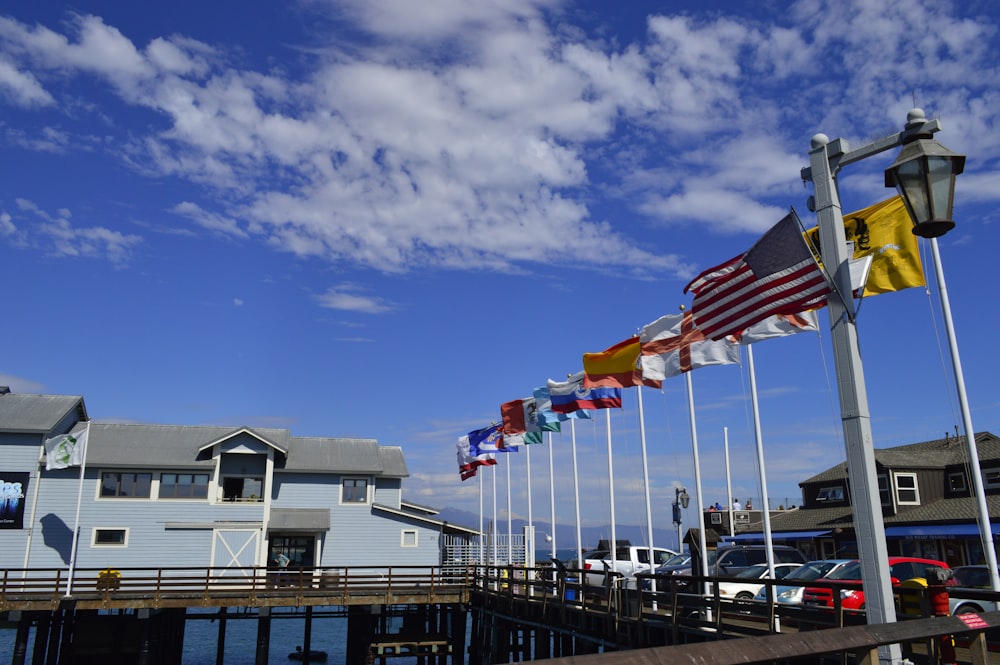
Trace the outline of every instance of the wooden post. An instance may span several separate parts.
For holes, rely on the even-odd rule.
[[[271,613],[269,607],[261,607],[258,611],[257,641],[255,665],[268,665],[269,647],[271,620]]]
[[[227,607],[219,607],[217,646],[216,651],[216,665],[224,665],[227,617]]]

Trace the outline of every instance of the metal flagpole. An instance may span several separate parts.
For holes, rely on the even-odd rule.
[[[583,570],[583,559],[580,506],[576,440],[575,427],[576,419],[570,419],[573,480],[575,511],[576,545],[577,553],[578,569]]]
[[[530,455],[531,445],[526,442],[524,446],[526,450],[526,469],[527,491],[527,521],[528,525],[534,528],[533,518],[531,493],[532,489],[531,484],[531,470]],[[531,544],[534,552],[534,541]],[[531,556],[532,566],[534,557]],[[531,540],[535,540],[533,536]]]
[[[770,579],[775,580],[774,557],[768,498],[768,494],[765,467],[759,412],[754,359],[752,345],[747,345],[748,365],[756,446],[762,496],[762,514],[765,544],[765,551]],[[775,627],[779,627],[777,615],[775,617]]]
[[[556,559],[557,555],[556,526],[555,503],[555,492],[553,450],[553,438],[551,430],[548,435],[549,479],[550,485],[549,489],[550,493],[550,524],[552,532],[551,534],[551,557]]]
[[[653,523],[652,518],[648,464],[642,395],[642,384],[636,386],[638,405],[640,438],[644,485],[645,505],[647,524],[650,572],[653,573],[656,562],[654,551]],[[656,581],[651,578],[653,597],[652,610],[657,611],[656,590]]]
[[[492,552],[490,564],[495,565],[498,560],[497,554],[498,536],[497,505],[497,477],[496,466],[493,466],[492,491],[493,496],[492,517],[492,544]]]
[[[729,534],[735,537],[734,504],[734,498],[732,490],[728,435],[728,427],[724,427],[724,445],[725,467],[727,487],[727,501],[728,507],[727,511],[729,526]]]
[[[1000,577],[997,560],[983,484],[978,451],[968,403],[964,378],[952,317],[950,302],[940,257],[937,237],[930,239],[933,260],[940,298],[949,344],[954,375],[956,383],[965,432],[973,486],[975,490],[977,509],[977,519],[993,590],[1000,591]]]
[[[72,595],[72,586],[75,569],[79,536],[79,528],[83,489],[84,477],[86,466],[86,461],[90,440],[91,421],[88,419],[79,477],[77,504],[71,548],[66,594],[67,598]]]
[[[606,409],[606,431],[608,458],[609,490],[609,502],[611,522],[610,523],[610,533],[611,539],[610,548],[611,562],[612,570],[617,570],[617,558],[616,554],[617,546],[615,512],[614,487],[612,449],[611,424],[610,409]]]
[[[508,462],[506,465],[507,487],[506,495],[507,501],[508,531],[507,549],[507,565],[513,564],[512,557],[512,546],[513,542],[512,521],[511,492],[511,475],[510,468],[512,463]]]
[[[479,559],[480,565],[487,565],[485,554],[486,546],[484,528],[484,473],[478,473],[479,483],[479,541],[480,545],[479,554]]]
[[[699,542],[699,557],[701,565],[701,575],[708,577],[707,551],[701,478],[694,405],[692,380],[690,372],[686,372],[687,387],[689,407],[689,415],[692,441],[696,491],[696,498],[698,506]],[[708,593],[708,583],[703,584],[703,593]]]

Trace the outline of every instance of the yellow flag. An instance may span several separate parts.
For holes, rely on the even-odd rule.
[[[925,285],[917,238],[912,232],[912,223],[900,196],[896,196],[856,212],[844,215],[845,231],[847,242],[854,242],[854,260],[872,255],[872,264],[863,295],[868,296]],[[815,227],[806,232],[808,242],[817,252],[819,247],[819,229]]]

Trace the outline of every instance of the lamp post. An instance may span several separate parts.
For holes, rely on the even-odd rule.
[[[682,517],[681,508],[686,509],[689,507],[690,497],[684,488],[675,488],[675,501],[673,504],[673,521],[677,529],[678,541],[678,552],[682,551],[683,547],[681,526],[682,522]]]
[[[802,179],[813,183],[814,193],[809,206],[817,215],[823,264],[833,277],[834,289],[828,299],[828,304],[854,519],[868,622],[872,624],[892,623],[896,620],[876,469],[869,409],[857,335],[844,224],[835,178],[842,167],[899,146],[904,146],[896,163],[886,173],[886,186],[898,185],[915,224],[914,233],[927,237],[940,236],[955,225],[950,219],[954,177],[964,167],[964,157],[951,153],[928,137],[941,128],[937,120],[927,121],[921,109],[909,111],[904,131],[852,150],[846,139],[831,140],[823,134],[816,134],[811,140],[810,166],[801,170]],[[900,645],[894,644],[878,648],[880,662],[896,664],[902,661]]]

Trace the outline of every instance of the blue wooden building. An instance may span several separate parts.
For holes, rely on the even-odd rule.
[[[3,490],[0,517],[0,568],[56,568],[68,566],[79,497],[79,525],[76,567],[105,568],[168,566],[218,567],[224,570],[273,564],[283,553],[293,567],[439,565],[445,555],[445,544],[476,537],[473,531],[434,519],[436,510],[403,500],[403,480],[409,476],[402,449],[369,439],[292,436],[288,429],[91,422],[82,396],[18,394],[0,386],[0,482]],[[86,436],[87,452],[84,465],[48,470],[44,441],[67,433]]]

